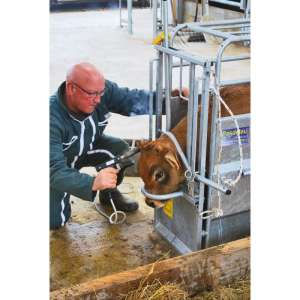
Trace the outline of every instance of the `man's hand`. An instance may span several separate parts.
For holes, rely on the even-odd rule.
[[[187,97],[189,97],[189,89],[186,87],[182,87],[182,96]],[[179,93],[179,89],[177,88],[175,89],[173,89],[171,93],[171,96],[174,97],[178,97],[180,92]]]
[[[109,188],[114,188],[116,187],[117,179],[117,173],[119,172],[117,169],[110,167],[103,169],[99,172],[95,178],[92,188],[93,191],[102,190]]]

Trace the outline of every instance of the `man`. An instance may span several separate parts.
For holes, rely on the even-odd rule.
[[[149,93],[143,90],[130,90],[126,88],[120,88],[114,83],[108,80],[92,65],[88,63],[81,63],[72,67],[67,74],[66,81],[62,83],[55,94],[50,97],[50,229],[56,229],[65,225],[71,215],[70,194],[88,201],[93,201],[98,190],[100,201],[104,206],[110,204],[108,189],[110,189],[112,198],[117,209],[128,212],[137,211],[138,203],[122,195],[116,187],[123,179],[116,169],[108,168],[101,170],[96,176],[80,173],[79,169],[85,166],[95,166],[127,151],[129,147],[127,143],[121,139],[105,135],[103,132],[108,121],[109,111],[127,116],[134,115],[148,114]]]
[[[62,83],[57,92],[50,99],[50,229],[56,229],[65,225],[71,215],[70,194],[85,200],[93,201],[98,190],[100,191],[100,200],[103,205],[110,204],[107,189],[112,189],[111,194],[117,209],[129,212],[138,209],[138,203],[124,196],[117,190],[116,185],[122,181],[116,169],[112,168],[103,169],[95,176],[80,173],[79,169],[85,166],[94,166],[126,151],[130,148],[126,142],[118,138],[108,136],[103,133],[110,112],[118,113],[123,115],[146,114],[148,110],[148,93],[141,90],[130,90],[126,88],[120,88],[114,83],[104,79],[103,75],[92,65],[88,63],[81,63],[72,67],[67,74],[66,81]]]

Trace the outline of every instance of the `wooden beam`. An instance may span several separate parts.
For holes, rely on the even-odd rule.
[[[181,283],[189,293],[196,293],[208,288],[212,288],[220,284],[226,284],[242,277],[250,270],[250,237],[242,239],[188,254],[168,259],[127,271],[107,276],[93,280],[74,286],[51,292],[50,297],[51,300],[73,299],[91,299],[115,300],[121,295],[138,288],[140,282],[144,280],[146,284],[151,284],[155,279],[159,279],[160,283],[173,282]]]

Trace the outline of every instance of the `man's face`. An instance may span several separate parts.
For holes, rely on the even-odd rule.
[[[95,107],[99,104],[104,93],[105,85],[105,80],[97,79],[95,80],[91,80],[88,82],[81,82],[70,81],[67,83],[68,95],[68,100],[69,108],[73,111],[77,113],[81,113],[90,114],[95,110]]]

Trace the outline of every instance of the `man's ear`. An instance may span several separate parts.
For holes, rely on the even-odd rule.
[[[166,160],[171,166],[177,170],[181,169],[180,168],[180,164],[177,158],[176,154],[170,151],[168,151],[164,156]]]
[[[75,93],[75,88],[73,84],[71,82],[67,81],[66,82],[66,89],[68,92],[68,94],[73,93],[71,94]]]

